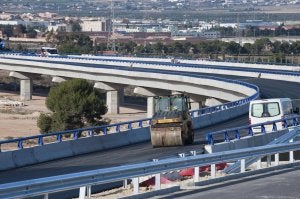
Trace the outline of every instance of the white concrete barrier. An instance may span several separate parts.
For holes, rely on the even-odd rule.
[[[208,153],[212,153],[225,151],[239,149],[253,147],[261,146],[265,145],[269,143],[275,139],[287,133],[289,129],[285,129],[280,131],[275,132],[262,134],[256,135],[250,137],[246,137],[228,142],[217,143],[213,145],[205,145],[205,151]]]
[[[150,127],[134,129],[125,132],[109,134],[104,136],[98,136],[83,138],[82,139],[65,141],[58,143],[49,144],[42,146],[38,146],[30,148],[26,148],[21,150],[10,151],[4,152],[0,152],[0,171],[36,164],[48,161],[53,160],[89,153],[99,151],[115,148],[132,144],[143,142],[150,140]]]
[[[203,115],[199,117],[193,118],[194,128],[197,129],[209,126],[215,124],[232,119],[247,113],[249,109],[249,103],[246,104],[232,108],[230,108],[226,110],[222,110],[218,111],[208,114]]]

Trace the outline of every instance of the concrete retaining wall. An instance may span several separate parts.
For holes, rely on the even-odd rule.
[[[206,145],[205,147],[205,151],[208,153],[220,152],[225,151],[239,149],[247,148],[252,147],[262,146],[267,144],[279,137],[283,135],[288,132],[288,129],[285,129],[280,131],[269,133],[256,135],[251,137],[244,137],[238,140],[233,140],[229,142],[223,143],[218,143],[214,145]]]
[[[213,113],[204,115],[199,117],[193,118],[194,128],[197,129],[205,127],[222,122],[239,116],[244,114],[248,113],[249,107],[249,103],[246,104],[225,110],[221,110]]]
[[[76,155],[84,154],[124,146],[136,143],[144,142],[150,140],[150,128],[148,127],[146,128],[141,128],[119,133],[111,134],[104,136],[98,136],[83,138],[76,140],[64,141],[60,143],[50,144],[19,150],[4,152],[0,152],[0,170],[5,170],[25,166],[36,164],[52,160],[69,157]]]

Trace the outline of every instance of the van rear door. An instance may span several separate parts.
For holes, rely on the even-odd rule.
[[[252,103],[251,105],[249,114],[250,116],[249,118],[251,122],[251,124],[255,124],[262,123],[270,121],[277,120],[281,119],[282,114],[281,111],[281,105],[279,101],[265,101],[267,102],[262,102]],[[268,125],[265,127],[267,131],[271,131],[272,129],[272,125]],[[260,132],[261,128],[259,127],[255,127],[252,129],[256,132]],[[281,123],[277,124],[277,129],[281,129],[281,125],[278,125]]]

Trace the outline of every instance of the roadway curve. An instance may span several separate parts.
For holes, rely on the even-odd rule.
[[[126,164],[131,164],[141,162],[150,161],[153,159],[160,159],[177,155],[175,154],[186,152],[193,150],[201,151],[202,146],[200,146],[206,142],[204,142],[205,132],[220,130],[227,128],[244,125],[248,123],[248,116],[245,115],[230,121],[218,125],[200,129],[196,133],[195,140],[196,140],[195,144],[190,146],[180,147],[156,148],[152,148],[150,142],[132,145],[107,151],[99,152],[53,161],[31,166],[0,172],[0,184],[5,183],[50,176],[83,171]],[[296,83],[280,81],[251,78],[246,79],[242,77],[222,76],[224,77],[238,79],[255,84],[260,87],[262,97],[266,98],[285,97],[289,97],[295,99],[300,97],[299,88],[300,90],[300,83]]]

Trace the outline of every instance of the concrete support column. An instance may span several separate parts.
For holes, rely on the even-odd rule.
[[[32,85],[32,81],[31,79],[27,79],[25,80],[20,80],[20,99],[23,100],[28,101],[32,99],[32,90],[33,92]]]
[[[201,108],[202,106],[202,102],[198,102],[193,100],[194,99],[190,99],[191,105],[191,110],[197,110]]]
[[[154,97],[148,97],[147,100],[147,118],[152,118],[154,114],[155,110],[154,99]]]
[[[112,91],[108,91],[106,94],[106,103],[108,108],[108,112],[106,113],[111,114],[119,114],[119,98],[118,91],[116,90]]]
[[[208,97],[192,94],[193,93],[189,93],[186,95],[190,96],[191,108],[191,110],[197,110],[203,107],[203,105],[205,102],[207,98]]]
[[[106,92],[106,103],[108,110],[107,114],[119,114],[120,110],[120,98],[123,98],[119,96],[123,96],[124,85],[112,83],[96,82],[94,86],[94,88],[97,88],[105,92]]]
[[[28,101],[32,99],[32,94],[33,90],[32,85],[32,79],[26,76],[25,75],[18,72],[10,72],[9,76],[14,77],[20,79],[20,99],[23,100]]]

